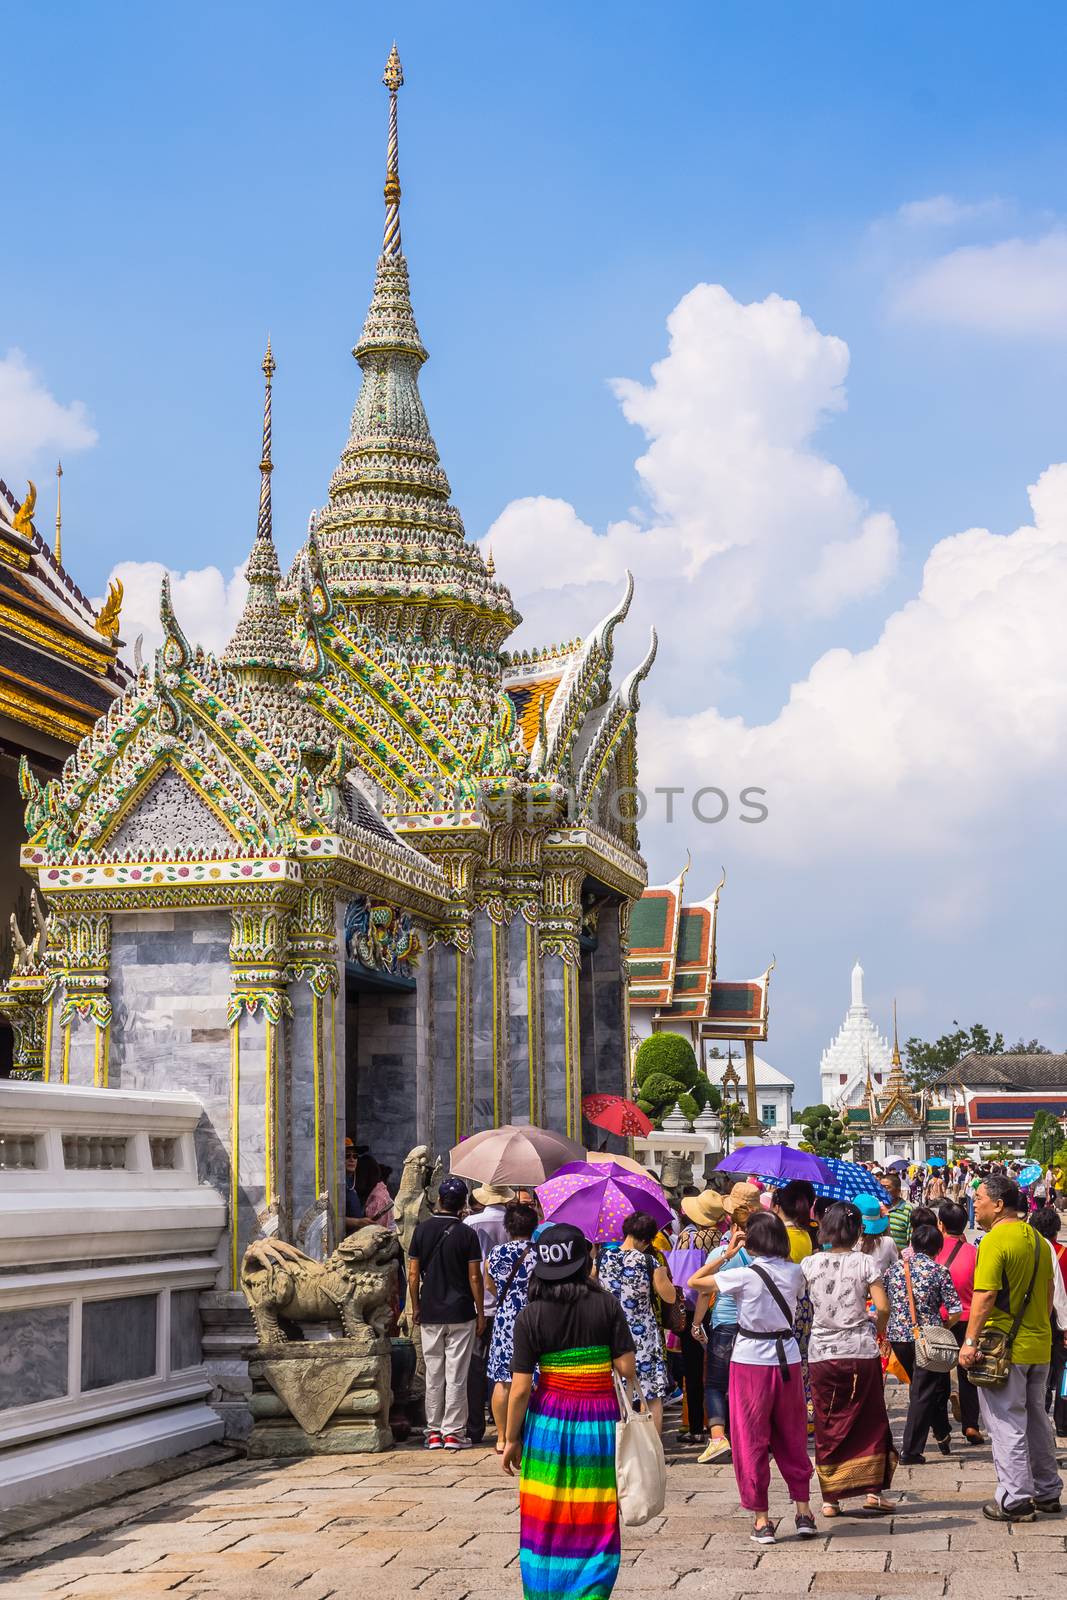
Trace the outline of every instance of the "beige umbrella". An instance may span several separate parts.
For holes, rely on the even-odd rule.
[[[580,1145],[553,1131],[534,1126],[506,1125],[477,1133],[464,1140],[450,1151],[450,1170],[452,1174],[484,1184],[506,1185],[512,1187],[535,1187],[548,1179],[565,1163],[585,1160],[585,1151]]]
[[[655,1171],[643,1165],[638,1161],[628,1156],[609,1152],[586,1152],[585,1158],[588,1162],[597,1163],[606,1163],[611,1162],[635,1172],[650,1177],[656,1181],[660,1181]]]

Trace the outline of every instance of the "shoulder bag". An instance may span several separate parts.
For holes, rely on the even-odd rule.
[[[626,1384],[615,1371],[614,1379],[620,1414],[616,1427],[615,1463],[619,1512],[624,1525],[632,1527],[641,1526],[662,1513],[666,1495],[666,1466],[662,1442],[651,1414],[647,1408],[635,1411]]]
[[[1040,1260],[1041,1236],[1034,1231],[1034,1259],[1029,1286],[1018,1310],[1014,1316],[1010,1331],[1006,1334],[1003,1329],[986,1327],[979,1336],[977,1342],[977,1358],[974,1365],[966,1370],[969,1380],[977,1386],[995,1388],[1004,1386],[1010,1374],[1013,1344],[1034,1290]]]
[[[910,1263],[904,1260],[903,1267],[907,1288],[914,1343],[915,1363],[917,1367],[943,1373],[951,1371],[958,1363],[959,1350],[954,1336],[950,1329],[941,1322],[920,1324],[918,1319]]]
[[[764,1331],[747,1329],[739,1324],[737,1330],[737,1336],[753,1340],[769,1340],[774,1341],[778,1365],[784,1381],[791,1381],[790,1364],[786,1358],[785,1341],[795,1338],[794,1317],[784,1296],[767,1271],[753,1261],[749,1267],[761,1280],[788,1324],[784,1329]]]
[[[674,1302],[665,1302],[656,1290],[654,1280],[655,1268],[658,1263],[654,1260],[651,1250],[645,1253],[645,1265],[648,1276],[650,1298],[659,1304],[661,1325],[668,1331],[677,1335],[684,1331],[687,1322],[685,1298],[683,1292],[676,1287]]]

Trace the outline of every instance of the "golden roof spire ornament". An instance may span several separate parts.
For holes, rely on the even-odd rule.
[[[241,617],[222,658],[226,665],[264,676],[272,682],[278,674],[291,674],[296,671],[297,657],[290,630],[279,608],[277,591],[280,580],[280,571],[272,534],[271,486],[272,460],[272,380],[276,366],[269,339],[261,367],[265,380],[259,504],[256,537],[245,569],[248,591]]]
[[[54,548],[54,553],[57,563],[61,563],[62,558],[61,551],[61,480],[63,473],[61,461],[58,461],[56,469],[57,485],[57,495]]]
[[[272,539],[271,473],[273,469],[271,457],[272,432],[271,411],[272,389],[272,378],[277,366],[273,356],[269,334],[266,351],[261,367],[265,377],[265,387],[262,446],[260,465],[261,478],[257,538]]]
[[[398,147],[397,94],[404,81],[403,72],[395,41],[394,41],[386,65],[382,81],[390,95],[387,155],[387,173],[384,191],[386,208],[383,247],[383,255],[393,258],[402,254],[400,223],[400,208],[401,190],[399,178]]]
[[[898,1038],[897,1015],[897,1002],[894,997],[893,1006],[893,1040],[892,1063],[894,1067],[899,1068],[902,1063],[899,1049]]]

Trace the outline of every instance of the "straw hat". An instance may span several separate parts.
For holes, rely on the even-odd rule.
[[[476,1203],[485,1207],[506,1205],[514,1199],[514,1190],[508,1187],[491,1184],[487,1184],[473,1190],[472,1197]]]
[[[756,1208],[760,1201],[760,1190],[756,1184],[745,1182],[734,1183],[729,1193],[722,1198],[722,1204],[725,1211],[732,1215],[739,1209],[750,1211]]]
[[[709,1227],[719,1222],[725,1214],[725,1210],[722,1196],[712,1189],[708,1188],[696,1195],[684,1196],[681,1201],[681,1209],[685,1216],[700,1227]]]

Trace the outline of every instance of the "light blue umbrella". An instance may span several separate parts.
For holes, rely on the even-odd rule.
[[[927,1159],[926,1165],[931,1168],[944,1168],[947,1164],[945,1158],[940,1156],[932,1156]]]
[[[1024,1166],[1017,1177],[1020,1185],[1027,1188],[1034,1184],[1041,1175],[1043,1170],[1040,1162],[1032,1161]]]
[[[874,1195],[881,1203],[891,1204],[891,1196],[878,1179],[864,1167],[856,1163],[836,1158],[823,1157],[824,1162],[831,1171],[833,1178],[831,1183],[815,1182],[814,1187],[818,1195],[837,1200],[851,1200],[858,1194],[865,1193]]]

